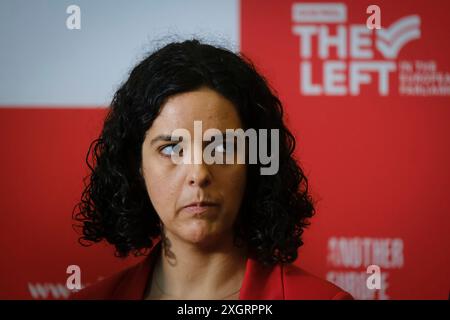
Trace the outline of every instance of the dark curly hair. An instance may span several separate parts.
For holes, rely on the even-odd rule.
[[[204,86],[211,88],[232,102],[237,109],[245,128],[279,129],[279,171],[274,175],[259,175],[261,164],[247,164],[247,184],[240,211],[234,225],[235,244],[244,243],[248,246],[250,255],[265,265],[280,263],[290,263],[297,259],[297,249],[303,245],[302,233],[315,211],[313,201],[308,192],[308,180],[293,155],[296,143],[293,135],[284,124],[282,104],[265,79],[256,69],[252,62],[242,53],[237,54],[225,48],[204,43],[196,39],[172,42],[156,50],[134,67],[128,78],[115,93],[99,138],[91,143],[86,158],[90,173],[84,180],[84,189],[80,201],[73,210],[74,226],[80,228],[82,235],[78,241],[84,246],[104,240],[116,247],[115,256],[126,257],[131,251],[135,256],[147,254],[161,232],[159,218],[149,199],[144,180],[140,172],[142,146],[145,132],[150,128],[166,99],[174,94],[192,91]]]

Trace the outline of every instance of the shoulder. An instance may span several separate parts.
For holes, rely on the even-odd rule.
[[[282,274],[282,282],[285,299],[290,300],[301,300],[305,299],[314,300],[353,300],[353,297],[348,293],[334,284],[326,280],[320,278],[299,267],[294,264],[286,264],[281,267],[283,271]]]
[[[155,243],[150,249],[149,254],[139,262],[123,270],[93,284],[88,286],[77,292],[73,292],[68,299],[79,300],[132,299],[142,299],[145,293],[150,274],[151,274],[154,262],[161,249],[161,242],[159,238],[155,238]]]
[[[138,263],[97,282],[86,287],[76,292],[71,293],[68,299],[75,300],[97,300],[120,299],[137,299],[141,298],[143,291],[144,291],[148,272],[145,272],[148,259],[144,259]]]

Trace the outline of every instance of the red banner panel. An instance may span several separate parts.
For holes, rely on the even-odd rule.
[[[297,263],[344,288],[359,299],[447,299],[449,294],[450,242],[450,203],[448,199],[450,176],[449,120],[450,116],[450,45],[448,38],[450,4],[445,1],[378,1],[381,29],[371,28],[373,12],[366,9],[374,2],[366,1],[315,2],[243,0],[241,4],[241,49],[267,77],[285,105],[287,121],[298,138],[297,155],[306,170],[312,190],[318,202],[316,215],[309,230],[305,234],[306,240]],[[372,272],[371,265],[378,266],[382,276],[379,289],[370,287],[367,282]]]

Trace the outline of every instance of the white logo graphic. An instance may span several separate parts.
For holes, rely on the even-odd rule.
[[[328,241],[328,251],[327,262],[330,268],[326,275],[327,280],[332,282],[343,288],[354,296],[357,300],[376,299],[384,300],[389,298],[388,291],[390,270],[401,270],[405,264],[404,242],[402,238],[338,237],[331,237]]]
[[[420,17],[416,15],[412,15],[403,18],[392,24],[389,28],[376,30],[377,39],[376,44],[377,49],[382,53],[385,58],[396,58],[400,50],[409,42],[413,40],[419,39],[421,34],[420,27],[421,22]]]
[[[320,22],[327,23],[343,23],[347,21],[347,9],[346,5],[338,3],[294,3],[292,7],[292,17],[293,21],[301,23],[316,23]]]
[[[170,136],[158,137],[154,139],[155,142],[159,140],[175,142],[172,144],[166,145],[161,149],[161,153],[170,158],[174,164],[200,164],[204,162],[207,164],[245,164],[247,159],[246,154],[246,141],[248,141],[248,163],[257,165],[259,157],[259,162],[263,165],[260,169],[261,175],[273,175],[277,174],[279,167],[279,129],[270,129],[270,142],[268,136],[268,129],[258,129],[258,132],[252,128],[246,130],[240,129],[227,129],[223,132],[216,128],[209,128],[203,134],[203,128],[202,121],[195,120],[194,123],[194,138],[192,138],[189,130],[182,128],[174,129]],[[209,142],[206,147],[202,149],[203,142]],[[169,147],[169,151],[164,151]]]
[[[81,28],[81,10],[79,6],[75,5],[71,5],[67,7],[66,12],[66,13],[71,15],[66,19],[66,25],[67,29],[72,30],[80,30]]]
[[[71,275],[67,278],[66,285],[67,289],[72,290],[80,290],[81,288],[81,270],[79,266],[77,265],[69,265],[67,268],[66,273]]]
[[[408,43],[421,38],[421,17],[415,14],[399,18],[389,26],[385,28],[381,26],[381,14],[379,6],[369,6],[367,10],[373,13],[364,24],[359,23],[353,24],[348,23],[347,5],[340,3],[294,3],[292,7],[292,34],[298,38],[299,75],[298,80],[300,94],[307,96],[358,96],[369,90],[376,90],[379,96],[389,96],[393,92],[391,85],[394,75],[398,77],[398,91],[399,95],[416,96],[450,96],[450,73],[438,69],[437,61],[431,60],[397,60],[401,51]]]
[[[366,284],[367,288],[372,290],[377,289],[381,289],[381,270],[379,266],[375,265],[371,265],[367,267],[367,274],[371,274],[368,278],[366,282]]]
[[[375,5],[371,5],[367,8],[366,13],[370,13],[372,14],[366,21],[366,27],[369,29],[381,29],[381,10],[379,6]]]

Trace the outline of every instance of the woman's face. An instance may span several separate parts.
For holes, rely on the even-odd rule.
[[[226,129],[237,129],[243,127],[235,106],[228,100],[213,90],[204,87],[198,90],[171,96],[162,107],[161,112],[147,132],[142,148],[142,172],[150,199],[164,226],[166,236],[170,239],[176,238],[194,244],[206,246],[212,245],[226,236],[232,234],[232,226],[239,211],[246,185],[246,165],[237,163],[227,164],[206,164],[202,157],[205,146],[211,142],[203,134],[207,129],[215,128],[224,133]],[[190,162],[178,163],[171,158],[173,147],[179,142],[167,140],[176,129],[186,129],[190,134],[191,140],[186,135],[179,146],[183,150],[180,155],[186,157],[190,150],[192,160],[197,153],[197,159],[202,159],[201,163]],[[194,121],[201,121],[202,130],[200,139],[194,140]],[[210,206],[184,208],[189,204],[201,201],[211,202],[215,204]],[[215,152],[225,152],[219,145]]]

